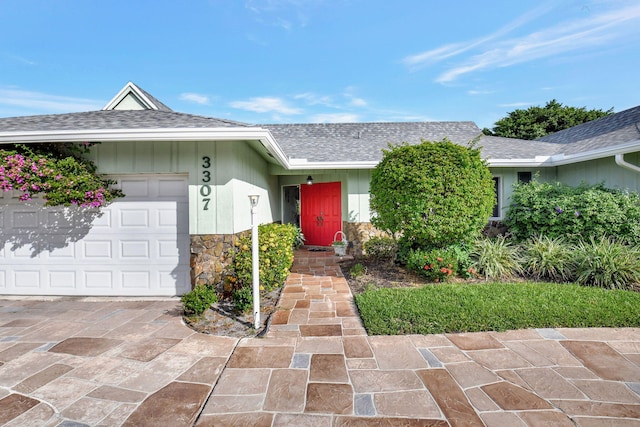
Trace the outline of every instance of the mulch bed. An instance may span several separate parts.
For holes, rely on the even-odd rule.
[[[239,338],[259,336],[265,332],[271,315],[275,310],[282,288],[278,288],[267,294],[262,296],[260,303],[261,321],[262,327],[258,330],[255,329],[253,323],[253,312],[241,313],[235,312],[232,301],[228,300],[223,300],[214,304],[199,317],[195,318],[190,318],[183,316],[185,323],[197,332],[213,335],[235,337]]]
[[[405,269],[402,267],[393,263],[378,262],[374,260],[364,257],[345,260],[340,262],[341,269],[350,287],[351,291],[354,295],[361,293],[366,289],[377,288],[421,287],[429,283],[425,278]],[[351,273],[357,264],[364,266],[364,274],[353,277]]]

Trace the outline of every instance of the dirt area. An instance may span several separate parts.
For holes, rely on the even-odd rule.
[[[265,332],[272,313],[274,312],[282,289],[279,288],[265,295],[262,296],[260,309],[261,315],[261,329],[255,330],[253,323],[253,314],[251,311],[247,313],[236,313],[231,300],[224,300],[212,305],[210,309],[205,311],[201,317],[197,318],[188,318],[183,316],[183,318],[190,327],[198,332],[213,335],[235,337],[241,338],[246,337],[255,337],[260,335]]]
[[[353,294],[362,293],[365,289],[374,288],[421,287],[428,283],[425,278],[392,263],[382,263],[366,258],[356,258],[343,261],[339,264]]]

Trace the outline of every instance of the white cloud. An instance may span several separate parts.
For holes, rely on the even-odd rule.
[[[324,4],[324,0],[247,0],[244,7],[252,13],[257,22],[282,29],[286,31],[290,31],[297,27],[303,28],[307,26],[310,20],[310,16],[314,15],[314,9]]]
[[[533,105],[533,103],[531,102],[512,102],[514,103],[499,104],[498,106],[502,108],[511,108],[528,107]]]
[[[315,123],[348,123],[359,122],[359,117],[357,114],[349,113],[328,113],[324,114],[317,114],[312,116],[311,121]]]
[[[350,102],[351,105],[353,106],[360,107],[364,107],[368,105],[366,101],[365,100],[361,98],[353,97]]]
[[[210,101],[208,96],[195,93],[187,93],[189,92],[180,94],[179,99],[182,100],[202,105],[207,105],[211,102]]]
[[[314,93],[310,92],[307,92],[294,95],[293,98],[297,100],[302,100],[308,105],[314,105],[333,106],[333,97],[326,95],[318,95]]]
[[[438,62],[451,57],[459,55],[507,34],[549,11],[552,4],[548,2],[525,14],[494,32],[484,37],[468,42],[461,42],[448,44],[440,47],[417,54],[404,57],[403,62],[411,69],[415,69]]]
[[[487,95],[495,93],[495,91],[485,90],[470,90],[466,92],[468,93],[468,94],[473,96],[482,95]]]
[[[505,38],[510,32],[547,13],[551,10],[553,3],[548,2],[485,37],[465,42],[449,44],[424,52],[404,58],[403,62],[412,70],[439,62],[444,59],[472,52],[477,52],[460,63],[446,70],[437,77],[436,81],[440,83],[452,82],[462,76],[476,71],[510,66],[521,63],[587,49],[592,49],[619,40],[629,39],[630,34],[637,34],[640,29],[640,5],[632,3],[628,6],[597,13],[589,12],[586,17],[562,21],[520,37]],[[600,3],[604,6],[611,3]]]
[[[239,101],[231,102],[230,105],[233,108],[262,113],[269,113],[273,112],[288,115],[294,115],[303,113],[300,109],[288,106],[283,99],[274,97],[255,97],[245,101]]]
[[[25,90],[9,87],[0,87],[0,105],[15,107],[25,108],[39,114],[46,113],[61,113],[87,111],[92,111],[101,109],[105,104],[101,101],[87,99],[53,95],[32,91]]]

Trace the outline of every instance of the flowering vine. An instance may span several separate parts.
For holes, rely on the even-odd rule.
[[[28,146],[16,144],[0,148],[0,191],[18,191],[20,201],[27,201],[40,194],[44,200],[46,206],[66,206],[75,205],[85,208],[99,208],[104,206],[114,199],[123,195],[120,190],[108,188],[114,182],[98,175],[94,164],[84,156],[88,151],[91,144],[85,143],[81,144],[62,143],[58,144],[39,144],[32,146]]]

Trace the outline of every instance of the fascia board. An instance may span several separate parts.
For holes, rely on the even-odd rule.
[[[339,169],[374,169],[378,163],[374,161],[352,162],[310,162],[305,159],[294,159],[288,158],[289,170],[302,170],[311,169],[316,170]]]
[[[488,166],[491,167],[544,167],[553,166],[550,162],[550,156],[536,156],[535,158],[529,159],[487,159]]]

